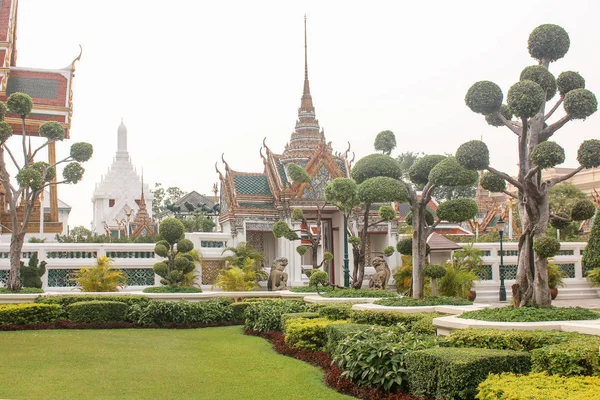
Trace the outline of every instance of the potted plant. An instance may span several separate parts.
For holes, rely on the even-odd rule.
[[[548,285],[550,289],[551,297],[552,300],[556,299],[558,292],[558,286],[562,287],[566,286],[563,280],[564,276],[564,272],[560,269],[558,265],[553,263],[548,263],[547,272],[548,270]]]

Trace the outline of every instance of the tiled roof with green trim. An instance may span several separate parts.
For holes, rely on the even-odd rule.
[[[235,187],[237,194],[258,195],[272,195],[267,176],[265,175],[235,175],[234,178]]]
[[[240,207],[252,208],[261,209],[274,209],[274,207],[273,203],[265,203],[245,202],[240,202],[238,203]]]
[[[277,166],[278,172],[281,178],[282,184],[285,186],[289,185],[289,181],[287,179],[286,172],[284,167],[279,158],[280,157],[275,157],[275,161]]]

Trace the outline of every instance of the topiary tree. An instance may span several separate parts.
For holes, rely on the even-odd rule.
[[[554,237],[559,232],[561,240],[575,236],[579,233],[580,223],[574,221],[571,217],[573,210],[576,215],[582,211],[586,214],[585,208],[588,208],[591,203],[586,201],[587,197],[584,193],[572,184],[568,182],[563,182],[552,187],[549,192],[549,203],[551,216],[550,221],[550,227],[547,234]]]
[[[585,80],[576,72],[563,72],[556,80],[548,69],[550,63],[563,57],[569,49],[570,41],[568,34],[561,26],[546,24],[538,27],[529,35],[528,46],[530,54],[540,64],[525,68],[521,74],[521,80],[510,88],[507,95],[507,106],[502,104],[503,96],[501,89],[494,83],[487,81],[476,82],[468,91],[464,101],[472,111],[485,115],[488,123],[494,126],[505,126],[516,135],[518,144],[519,170],[516,178],[490,167],[488,147],[481,141],[469,141],[458,148],[456,155],[458,163],[471,170],[487,170],[481,181],[483,187],[489,191],[503,192],[517,200],[518,212],[522,227],[522,234],[519,244],[519,255],[516,292],[520,305],[536,305],[549,308],[551,302],[547,279],[547,253],[537,255],[534,250],[535,242],[545,236],[550,220],[566,222],[590,218],[594,208],[582,203],[572,209],[570,216],[553,214],[549,208],[549,193],[553,186],[570,178],[583,169],[600,166],[600,140],[586,140],[580,146],[577,158],[580,166],[571,173],[550,179],[542,179],[542,170],[556,166],[564,161],[564,151],[557,143],[550,141],[554,134],[570,121],[590,117],[597,109],[597,101],[593,93],[585,88]],[[546,113],[546,104],[555,94],[557,90],[560,97],[553,107]],[[566,112],[564,116],[551,122],[552,117],[562,103]],[[506,191],[506,182],[511,183],[517,192]],[[536,247],[546,249],[545,245]]]
[[[325,190],[327,199],[345,213],[356,206],[360,206],[356,228],[346,227],[351,235],[348,241],[352,245],[353,257],[352,287],[360,289],[363,283],[367,240],[369,240],[368,229],[382,222],[390,221],[396,217],[396,211],[389,205],[379,205],[377,217],[371,216],[371,205],[406,200],[408,194],[405,186],[399,179],[401,175],[401,170],[398,162],[388,155],[382,154],[371,154],[359,160],[352,169],[351,174],[354,184],[343,178],[336,178]]]
[[[379,133],[375,138],[374,147],[376,151],[382,151],[382,153],[386,155],[390,155],[392,151],[396,146],[396,140],[395,136],[393,132],[388,130],[386,130]]]
[[[411,248],[413,271],[412,275],[413,283],[412,297],[417,298],[422,298],[425,283],[423,271],[426,263],[427,249],[427,239],[441,221],[462,222],[474,217],[478,210],[477,204],[472,198],[457,198],[445,201],[439,204],[437,210],[437,221],[427,209],[427,205],[435,197],[437,189],[467,186],[477,182],[478,176],[475,171],[471,171],[460,165],[456,158],[439,155],[425,155],[415,161],[409,170],[406,185],[409,194],[408,200],[411,210],[405,221],[412,226],[412,233]],[[410,254],[405,250],[399,251],[403,254]]]
[[[321,243],[322,231],[322,213],[327,203],[326,201],[316,201],[316,218],[307,218],[302,209],[298,207],[292,211],[291,218],[292,221],[300,223],[300,229],[293,230],[289,224],[282,220],[275,223],[272,232],[277,239],[283,237],[291,241],[299,240],[301,236],[308,241],[312,252],[311,254],[312,258],[311,262],[313,269],[319,269],[328,261],[333,260],[333,254],[329,252],[324,252],[323,257],[320,263],[318,261],[318,250]],[[297,184],[307,184],[312,187],[312,179],[308,174],[305,169],[298,165],[292,163],[287,166],[288,175],[293,182]],[[302,244],[296,247],[296,251],[302,256],[308,251],[308,247]],[[308,276],[314,271],[304,271]]]
[[[446,274],[446,269],[442,265],[434,264],[430,264],[425,266],[424,271],[424,276],[430,278],[431,282],[432,296],[437,296],[437,279],[443,278]]]
[[[36,252],[31,257],[26,267],[23,261],[21,261],[20,266],[23,283],[23,287],[42,288],[42,282],[41,277],[45,274],[47,262],[43,261],[40,263]]]
[[[20,259],[25,236],[31,219],[32,213],[41,195],[46,188],[60,184],[77,183],[83,178],[84,169],[80,163],[87,161],[91,158],[93,151],[92,145],[88,143],[74,143],[71,147],[69,156],[59,161],[55,160],[54,152],[50,150],[54,148],[56,142],[64,140],[65,134],[64,127],[57,121],[46,122],[40,125],[39,136],[43,139],[43,143],[37,147],[33,146],[31,139],[27,141],[26,120],[32,109],[33,105],[32,99],[26,94],[17,92],[10,95],[5,105],[0,102],[0,181],[3,187],[5,194],[4,200],[11,218],[8,229],[11,233],[10,250],[10,269],[7,287],[14,291],[21,289],[20,276]],[[9,145],[13,134],[13,130],[10,124],[4,120],[5,112],[18,115],[21,119],[21,134],[20,144],[16,143],[12,151]],[[49,146],[48,162],[35,160],[42,150]],[[63,180],[57,181],[56,176],[56,170],[59,164],[68,163],[63,170]],[[5,160],[8,153],[10,161]],[[17,154],[15,148],[19,149]]]
[[[588,239],[588,243],[584,251],[582,259],[582,266],[584,270],[600,269],[600,213],[596,212],[589,237]],[[597,279],[598,283],[600,283],[600,279]],[[600,274],[596,271],[596,275]]]
[[[182,286],[185,280],[185,275],[191,272],[195,269],[195,265],[193,256],[187,253],[193,250],[194,246],[190,240],[185,238],[185,227],[179,219],[175,218],[167,218],[162,220],[159,226],[159,236],[161,240],[156,243],[154,252],[159,256],[166,259],[153,265],[154,272],[162,278],[160,281],[162,285],[177,286]]]

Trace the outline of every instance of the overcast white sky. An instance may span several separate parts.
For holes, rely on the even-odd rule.
[[[569,69],[582,73],[589,89],[600,96],[600,23],[600,5],[593,1],[373,1],[310,1],[296,2],[105,0],[98,2],[75,0],[20,0],[19,5],[18,36],[18,66],[60,69],[70,63],[83,45],[83,55],[76,72],[71,140],[92,142],[95,152],[86,167],[85,180],[72,187],[60,186],[59,197],[73,207],[69,226],[89,225],[92,218],[91,198],[95,184],[111,163],[116,150],[118,125],[122,116],[128,129],[129,153],[139,172],[143,166],[146,182],[209,193],[217,177],[213,167],[223,151],[232,170],[261,172],[263,166],[258,152],[264,137],[272,151],[281,152],[293,131],[303,84],[303,14],[308,14],[309,77],[318,119],[335,151],[344,151],[349,140],[358,158],[372,152],[374,135],[387,128],[396,134],[399,145],[395,152],[418,151],[429,153],[453,152],[462,142],[482,137],[491,149],[492,164],[512,174],[516,169],[515,136],[506,129],[488,127],[482,116],[467,109],[463,97],[473,82],[490,79],[501,86],[505,95],[524,67],[534,64],[527,51],[527,35],[540,23],[561,24],[570,34],[571,49],[564,59],[550,65],[554,75]],[[571,122],[554,137],[567,151],[567,166],[576,166],[576,151],[581,140],[600,137],[600,113],[583,122]],[[59,155],[67,153],[70,143],[59,144]]]

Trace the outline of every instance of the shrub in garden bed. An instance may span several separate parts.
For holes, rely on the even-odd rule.
[[[312,286],[300,286],[298,287],[294,287],[290,289],[291,292],[298,293],[317,293],[316,287]],[[325,286],[319,288],[319,292],[323,293],[332,291],[335,288],[332,286]]]
[[[148,287],[143,290],[144,293],[201,293],[202,289],[196,287],[188,286],[156,286],[152,287]]]
[[[99,323],[122,322],[126,320],[128,305],[122,302],[108,301],[92,301],[72,303],[68,307],[68,319],[73,322],[78,323]]]
[[[459,306],[466,305],[471,305],[474,303],[466,299],[456,297],[436,296],[438,297],[428,296],[420,299],[416,299],[409,297],[400,297],[391,299],[383,299],[375,301],[374,304],[385,306],[394,306],[407,307],[426,306],[449,305]]]
[[[600,377],[567,377],[555,375],[548,375],[544,373],[534,373],[527,375],[517,375],[509,373],[505,373],[498,375],[489,375],[487,379],[478,386],[479,392],[475,398],[482,400],[521,399],[558,399],[581,400],[590,400],[600,398]]]
[[[532,350],[532,368],[534,372],[539,372],[546,371],[551,374],[556,374],[565,376],[582,375],[600,375],[600,337],[589,335],[578,335],[558,344],[555,344],[537,349]]]
[[[500,308],[488,308],[480,310],[466,312],[460,315],[460,318],[500,322],[531,322],[554,321],[585,320],[593,320],[600,319],[600,313],[592,311],[588,309],[579,307],[551,307],[547,308],[527,307],[522,307],[516,308],[509,306]]]
[[[352,313],[351,309],[354,303],[335,303],[333,304],[326,304],[325,306],[318,308],[318,312],[321,317],[327,318],[331,320],[345,320],[350,318]]]
[[[272,299],[253,303],[245,310],[245,329],[251,331],[266,332],[282,330],[281,323],[281,316],[284,314],[304,312],[311,308],[302,301],[294,300],[287,300]]]
[[[176,302],[168,301],[151,301],[145,304],[135,304],[129,307],[127,319],[131,321],[140,324],[155,324],[160,326],[164,326],[168,324],[212,324],[236,321],[231,299],[223,298],[199,302],[194,302],[180,301]]]
[[[24,287],[17,291],[13,291],[5,287],[0,287],[0,294],[37,294],[44,293],[44,290],[40,288],[30,287]]]
[[[68,314],[68,306],[73,303],[91,301],[112,301],[125,303],[130,307],[133,305],[141,305],[146,304],[150,301],[148,297],[132,295],[114,296],[89,295],[59,295],[55,296],[41,296],[35,299],[35,303],[46,304],[56,304],[62,306],[62,313],[61,317],[66,318]]]
[[[410,330],[414,330],[420,333],[435,333],[436,331],[432,323],[433,318],[439,317],[445,315],[438,313],[402,313],[391,311],[378,311],[367,310],[363,311],[354,311],[351,315],[351,321],[359,324],[380,325],[389,326],[399,324],[403,324]]]
[[[236,302],[231,304],[231,305],[233,312],[234,317],[233,315],[234,320],[239,321],[244,321],[245,315],[245,310],[252,304],[248,302]]]
[[[448,347],[473,347],[493,349],[523,351],[529,352],[535,349],[549,345],[561,343],[567,340],[578,337],[581,334],[564,332],[536,330],[531,331],[525,330],[476,329],[475,328],[453,330],[450,335],[446,337],[444,345]]]
[[[326,318],[295,318],[287,321],[285,325],[285,342],[291,347],[313,351],[325,351],[327,342],[326,327],[332,325],[346,324],[346,321],[333,321]]]
[[[29,303],[23,303],[19,304],[0,304],[0,325],[21,325],[26,324],[49,323],[53,322],[60,318],[61,314],[61,307],[58,305]]]
[[[499,373],[503,372],[526,373],[531,370],[531,357],[529,353],[506,350],[497,350],[470,348],[433,348],[406,354],[405,360],[407,371],[408,390],[412,394],[430,398],[461,399],[471,399],[475,396],[478,385],[486,379],[489,373]]]
[[[319,318],[319,314],[315,312],[301,312],[297,313],[293,313],[283,314],[281,317],[281,331],[286,334],[286,325],[288,321],[301,318],[304,319],[312,319]]]
[[[333,298],[372,298],[395,297],[399,296],[395,293],[390,291],[385,290],[367,289],[340,289],[336,288],[332,290],[325,292],[321,294],[322,297]]]
[[[371,325],[364,324],[348,323],[343,324],[331,324],[326,327],[327,344],[326,348],[328,352],[332,353],[340,341],[345,339],[350,336],[354,335],[359,332],[361,332],[371,327]]]

